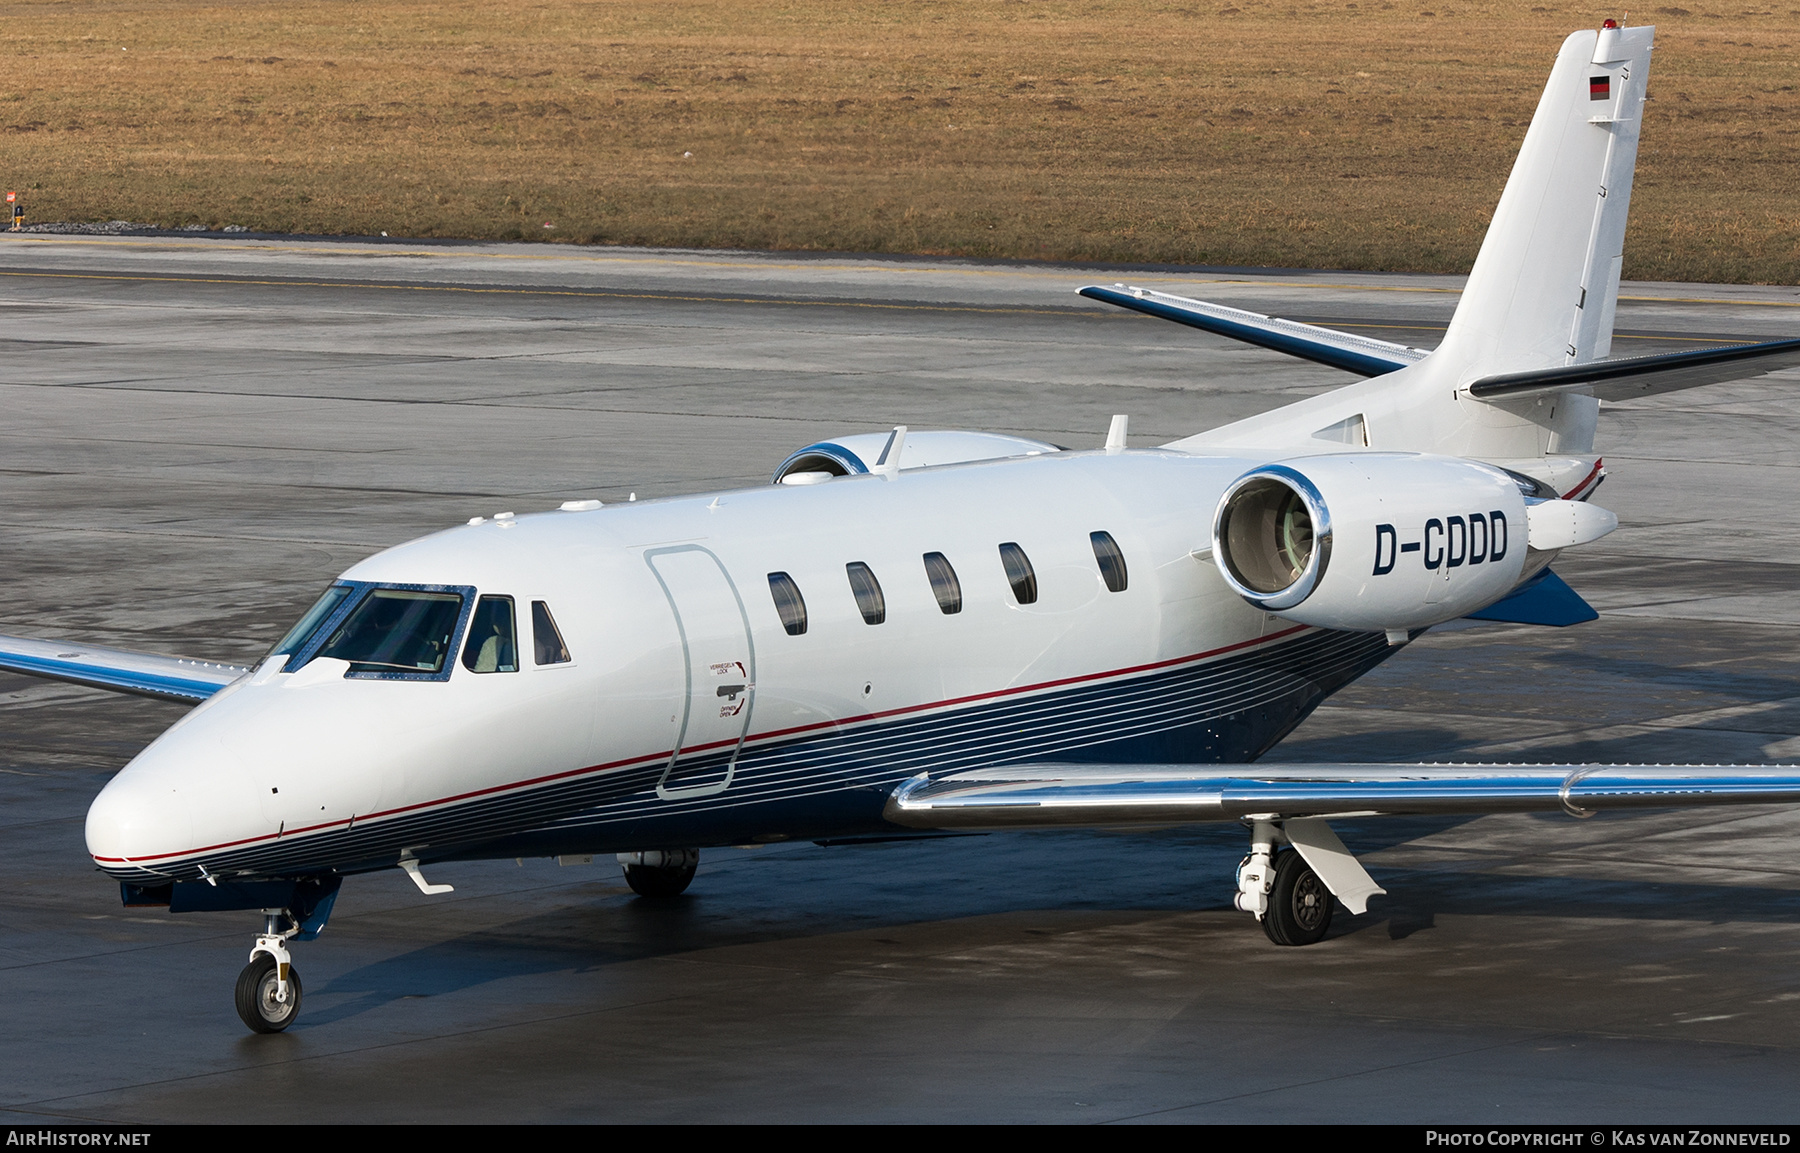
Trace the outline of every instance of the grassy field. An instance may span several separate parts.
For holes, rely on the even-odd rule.
[[[242,224],[259,230],[1054,258],[1456,271],[1468,268],[1563,33],[1617,13],[1589,6],[1407,2],[1304,4],[1179,0],[244,0],[211,4],[163,0],[0,0],[0,182],[21,192],[32,219]],[[1632,14],[1660,28],[1624,274],[1637,278],[1793,283],[1800,279],[1800,9],[1662,7]]]

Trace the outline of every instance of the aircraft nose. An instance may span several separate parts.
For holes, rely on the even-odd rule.
[[[145,779],[125,771],[108,783],[91,805],[86,819],[86,841],[89,853],[101,868],[108,871],[130,871],[135,862],[153,865],[159,858],[191,849],[192,818],[179,792],[169,784]]]

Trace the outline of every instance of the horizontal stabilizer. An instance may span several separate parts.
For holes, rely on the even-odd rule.
[[[1538,576],[1502,600],[1479,611],[1468,614],[1467,619],[1559,627],[1564,627],[1597,619],[1599,614],[1565,582],[1548,569],[1543,569]]]
[[[1378,376],[1398,370],[1423,359],[1428,353],[1424,350],[1178,296],[1120,284],[1112,287],[1088,286],[1078,290],[1084,296],[1365,376]]]
[[[0,635],[0,669],[103,689],[189,703],[203,701],[250,670],[240,666],[119,650],[69,642],[38,640]]]
[[[1726,804],[1800,803],[1800,766],[1414,764],[1410,765],[1109,765],[1039,764],[966,771],[933,780],[922,774],[896,788],[885,805],[885,817],[894,824],[921,829],[1158,826],[1270,816],[1281,818],[1351,814],[1476,814],[1502,812],[1561,811],[1580,816],[1606,809],[1672,808]]]
[[[1651,356],[1602,361],[1487,377],[1466,386],[1469,396],[1481,400],[1495,400],[1577,390],[1610,401],[1620,401],[1716,383],[1752,378],[1800,364],[1800,340],[1778,341],[1695,350]]]

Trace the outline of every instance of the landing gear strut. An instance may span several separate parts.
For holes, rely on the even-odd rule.
[[[257,939],[248,964],[238,977],[235,994],[236,1008],[242,1020],[254,1032],[267,1034],[283,1031],[297,1018],[302,996],[301,981],[285,946],[287,940],[302,931],[298,925],[284,931],[280,927],[286,911],[264,909],[265,931]]]
[[[654,899],[671,899],[685,892],[695,875],[699,856],[697,849],[677,849],[618,854],[617,859],[622,867],[627,883],[638,896]]]
[[[1254,820],[1251,852],[1240,865],[1238,872],[1239,891],[1235,899],[1236,908],[1255,914],[1269,939],[1277,945],[1294,946],[1311,944],[1321,940],[1329,929],[1333,910],[1333,893],[1298,851],[1279,846],[1289,838],[1273,821]]]

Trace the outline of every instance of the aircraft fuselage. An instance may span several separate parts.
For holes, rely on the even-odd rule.
[[[343,873],[390,867],[398,860],[594,853],[864,834],[893,830],[880,814],[890,790],[914,774],[1024,761],[1201,763],[1255,760],[1326,697],[1389,654],[1382,635],[1305,628],[1255,609],[1228,588],[1204,553],[1220,492],[1256,460],[1160,451],[1064,453],[470,523],[387,551],[350,568],[342,614],[370,587],[411,589],[456,605],[457,623],[436,672],[350,667],[300,650],[271,660],[185,717],[119,774],[95,803],[88,822],[89,849],[104,870],[124,880]],[[480,597],[508,597],[517,629],[515,671],[481,671],[468,636]],[[569,659],[537,664],[532,605],[548,611]],[[804,603],[804,632],[785,625],[770,574],[782,574]],[[1123,588],[1110,588],[1093,534],[1106,533],[1124,561]]]

